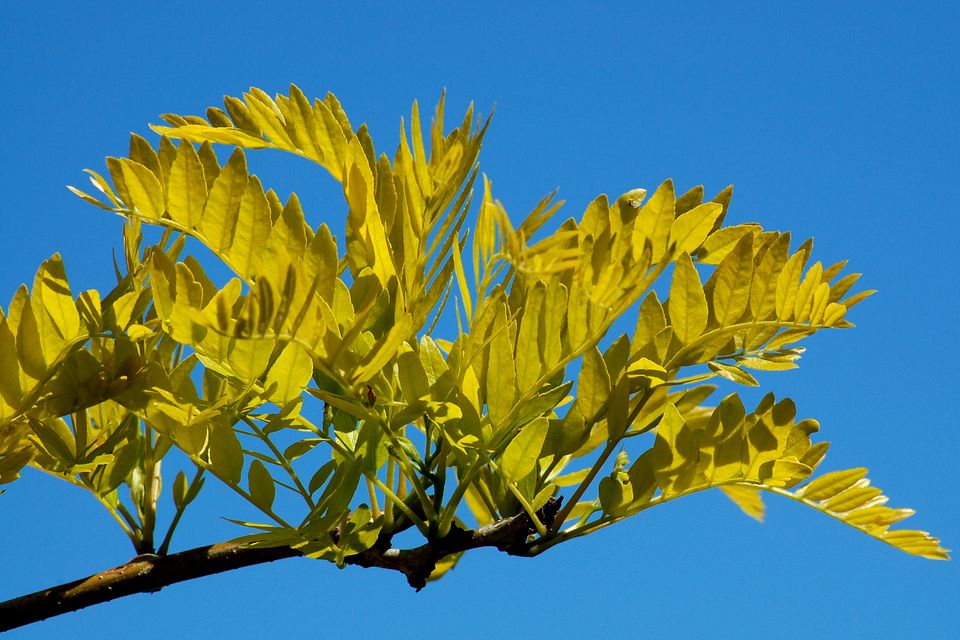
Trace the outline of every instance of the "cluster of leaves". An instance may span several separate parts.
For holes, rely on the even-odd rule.
[[[812,241],[791,250],[790,234],[763,230],[758,224],[724,225],[732,189],[706,202],[700,186],[678,196],[669,180],[649,195],[636,189],[611,202],[603,195],[548,235],[543,230],[562,204],[547,196],[515,227],[486,179],[472,238],[465,228],[478,174],[477,157],[487,124],[475,124],[472,106],[454,131],[445,134],[442,100],[426,141],[416,104],[392,159],[376,151],[365,126],[354,129],[334,96],[311,102],[295,87],[274,99],[256,88],[201,117],[165,115],[157,148],[134,134],[127,158],[107,158],[110,181],[90,170],[98,198],[74,189],[81,198],[124,217],[124,265],[117,265],[117,286],[104,297],[90,290],[73,299],[58,256],[42,265],[31,293],[21,287],[0,322],[0,482],[10,481],[27,462],[92,491],[114,515],[140,552],[166,551],[178,522],[209,474],[232,489],[267,519],[243,540],[252,545],[286,545],[340,563],[413,526],[428,542],[445,540],[454,531],[525,516],[531,527],[510,551],[531,555],[689,493],[719,487],[748,514],[762,518],[761,490],[797,500],[912,554],[945,559],[938,540],[921,531],[889,529],[912,511],[889,508],[860,468],[810,478],[824,457],[826,443],[811,444],[816,421],[795,421],[794,403],[768,395],[749,414],[736,393],[711,406],[712,377],[756,387],[755,373],[795,368],[803,339],[822,329],[850,327],[846,312],[872,292],[848,295],[859,274],[841,275],[845,264],[811,263]],[[342,246],[326,224],[310,225],[295,194],[284,201],[248,170],[244,148],[287,151],[321,164],[342,186],[348,209]],[[181,471],[173,482],[174,516],[159,547],[154,543],[163,459],[176,448],[197,468],[191,480]],[[189,238],[207,247],[236,277],[218,287],[187,249]],[[446,340],[436,336],[437,323],[453,294],[457,331]],[[159,242],[144,247],[143,224],[163,228]],[[636,312],[633,335],[616,335],[615,326]],[[222,164],[211,145],[235,147]],[[663,303],[654,288],[669,277]],[[452,566],[456,556],[438,564],[435,576]],[[323,402],[312,418],[309,397]]]

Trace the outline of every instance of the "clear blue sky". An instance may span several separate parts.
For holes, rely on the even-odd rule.
[[[54,250],[63,253],[74,289],[109,286],[121,220],[73,199],[63,185],[83,183],[82,168],[102,168],[105,155],[124,155],[130,130],[144,134],[162,112],[196,113],[254,85],[273,93],[295,81],[309,97],[335,92],[355,122],[366,121],[382,149],[396,144],[399,118],[416,98],[430,108],[446,86],[452,114],[474,99],[482,111],[498,108],[480,160],[500,199],[517,216],[558,185],[572,215],[601,191],[614,195],[673,177],[681,190],[702,183],[713,194],[732,181],[737,187],[730,218],[816,237],[816,257],[827,263],[848,257],[865,286],[881,291],[852,314],[857,328],[814,338],[798,371],[763,376],[763,386],[796,399],[801,415],[818,418],[833,445],[824,470],[864,465],[896,505],[918,509],[910,524],[939,534],[947,547],[960,547],[960,504],[957,499],[957,280],[953,273],[960,226],[954,190],[960,182],[960,51],[955,43],[960,15],[952,3],[557,3],[512,4],[237,2],[6,2],[0,10],[0,121],[4,126],[0,154],[0,299],[6,300]],[[472,552],[449,577],[415,595],[397,574],[297,560],[234,572],[103,605],[12,633],[11,638],[121,637],[152,638],[307,637],[601,637],[956,638],[959,565],[915,559],[801,507],[768,498],[768,522],[757,525],[719,495],[705,494],[662,506],[626,523],[528,561],[488,551]],[[88,574],[128,560],[133,551],[105,513],[79,491],[31,472],[0,499],[0,600]],[[343,211],[333,181],[310,165],[270,160],[254,166],[268,185],[299,191],[316,221]],[[243,510],[230,497],[211,492],[177,539],[181,549],[237,535],[220,517]]]

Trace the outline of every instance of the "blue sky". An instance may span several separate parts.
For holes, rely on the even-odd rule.
[[[957,496],[956,319],[960,310],[953,267],[960,225],[953,190],[960,181],[960,52],[954,43],[960,14],[950,3],[529,3],[523,7],[497,3],[257,3],[239,0],[229,4],[180,2],[6,3],[0,11],[0,122],[4,123],[0,168],[0,299],[6,300],[54,250],[63,254],[74,289],[109,286],[121,220],[74,199],[63,185],[84,183],[83,168],[102,168],[104,156],[125,154],[129,132],[145,133],[161,112],[196,113],[254,85],[273,94],[295,81],[309,97],[334,91],[355,123],[367,121],[380,148],[392,148],[414,98],[430,109],[445,86],[451,117],[473,99],[482,112],[497,109],[480,161],[507,209],[518,217],[556,186],[574,216],[598,193],[617,194],[672,177],[680,190],[702,183],[710,194],[735,183],[730,219],[816,237],[815,256],[828,264],[847,257],[865,287],[881,290],[851,315],[858,328],[813,338],[798,371],[762,376],[762,386],[796,399],[800,414],[821,420],[821,436],[833,442],[824,470],[866,465],[893,505],[917,508],[910,525],[939,534],[947,547],[960,545],[960,511]],[[468,555],[448,577],[415,595],[396,574],[293,559],[120,600],[11,633],[10,638],[92,637],[97,630],[141,638],[258,636],[266,633],[409,637],[588,637],[613,636],[839,638],[955,637],[960,586],[957,564],[917,560],[795,504],[768,499],[768,522],[759,526],[718,495],[703,494],[652,509],[631,521],[525,561],[482,550]],[[128,560],[133,550],[90,497],[30,472],[0,499],[0,600],[92,573]],[[317,223],[343,214],[336,184],[312,165],[253,155],[252,165],[269,186],[298,191]],[[221,518],[244,508],[213,490],[186,522],[176,545],[184,549],[237,535]]]

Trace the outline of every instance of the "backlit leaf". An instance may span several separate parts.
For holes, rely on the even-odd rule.
[[[299,396],[313,374],[313,363],[308,354],[300,347],[293,343],[288,343],[283,349],[277,359],[268,371],[264,383],[266,388],[270,388],[275,384],[277,385],[270,397],[271,401],[282,405]]]
[[[739,320],[748,306],[753,266],[753,235],[747,234],[739,241],[734,249],[720,264],[715,272],[712,293],[712,308],[715,320],[720,327],[732,324]]]
[[[684,253],[677,260],[667,305],[669,321],[677,338],[684,344],[690,343],[702,334],[708,323],[708,310],[707,303],[701,282],[696,270],[688,254]]]
[[[706,203],[696,207],[677,217],[670,230],[669,243],[674,244],[678,253],[685,252],[692,255],[698,250],[714,227],[714,223],[721,213],[723,207],[716,203]]]
[[[124,182],[131,200],[128,204],[132,205],[139,214],[149,219],[160,219],[165,211],[163,191],[159,181],[154,173],[144,165],[128,159],[120,159]]]
[[[251,464],[248,473],[248,479],[249,493],[252,501],[257,507],[266,512],[270,512],[275,496],[275,486],[274,481],[266,467],[258,460],[254,460]]]
[[[547,419],[541,417],[524,426],[506,448],[500,460],[500,468],[507,482],[517,482],[533,471],[547,435],[549,423]]]
[[[166,191],[168,211],[172,219],[192,230],[200,221],[208,195],[203,166],[193,144],[182,139],[169,174]]]
[[[741,485],[720,486],[721,491],[741,509],[745,513],[749,516],[760,522],[764,522],[765,512],[765,507],[759,489]]]
[[[601,412],[610,395],[611,385],[610,376],[602,355],[597,347],[593,347],[584,354],[578,390],[578,402],[583,416],[589,422],[594,420]]]

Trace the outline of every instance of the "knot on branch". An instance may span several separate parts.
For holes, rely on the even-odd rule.
[[[439,562],[445,557],[479,547],[492,547],[513,556],[530,556],[528,538],[537,530],[528,514],[521,513],[470,531],[455,525],[445,537],[433,539],[419,547],[411,549],[384,549],[377,545],[359,554],[346,558],[346,563],[364,567],[378,567],[396,570],[404,574],[409,585],[418,591],[425,587]],[[562,498],[549,498],[545,505],[535,513],[537,517],[548,529],[552,526],[562,504]]]

